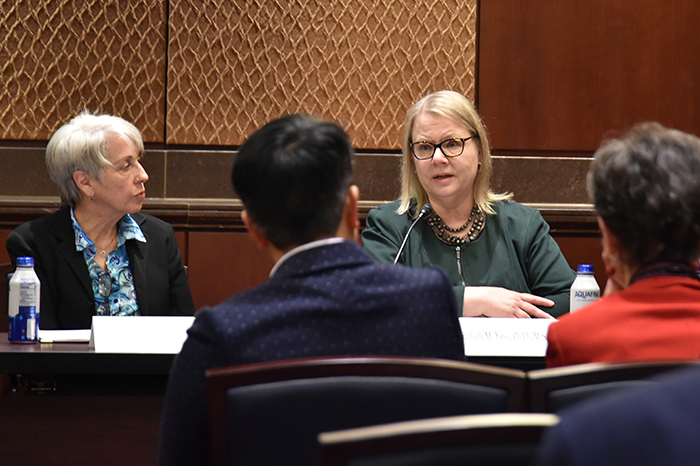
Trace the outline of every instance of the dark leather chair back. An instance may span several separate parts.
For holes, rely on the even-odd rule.
[[[653,377],[674,370],[700,363],[695,361],[650,361],[648,362],[611,363],[593,363],[530,371],[527,374],[530,411],[537,412],[559,413],[562,409],[585,400],[619,390],[629,389],[653,383]]]
[[[320,463],[316,436],[322,432],[407,420],[464,414],[490,413],[521,410],[525,373],[519,371],[444,360],[390,357],[335,357],[284,361],[210,370],[207,374],[212,464],[261,465],[277,464],[306,466]]]

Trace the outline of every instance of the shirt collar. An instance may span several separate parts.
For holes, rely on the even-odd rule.
[[[130,214],[126,214],[118,221],[119,237],[118,247],[122,245],[127,240],[134,240],[146,243],[147,241],[140,227]],[[94,243],[85,233],[75,218],[74,208],[70,209],[71,220],[75,236],[75,241],[76,251],[81,251],[95,245]]]
[[[269,276],[272,277],[279,268],[283,262],[287,260],[291,257],[297,254],[311,249],[333,244],[340,243],[347,240],[340,237],[333,237],[331,238],[326,238],[309,242],[294,248],[286,252],[277,262],[273,267],[271,271]]]

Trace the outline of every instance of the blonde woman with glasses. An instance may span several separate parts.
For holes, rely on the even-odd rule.
[[[451,278],[460,308],[460,316],[544,318],[561,315],[569,311],[569,290],[575,276],[549,232],[549,227],[537,210],[512,201],[510,194],[496,194],[489,189],[492,167],[488,137],[480,117],[468,99],[457,92],[441,91],[424,97],[408,110],[403,150],[401,199],[370,211],[362,236],[364,247],[377,259],[384,262],[399,262],[413,267],[442,266]]]

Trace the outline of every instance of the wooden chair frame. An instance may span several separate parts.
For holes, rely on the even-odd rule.
[[[559,417],[552,414],[530,413],[503,413],[499,414],[469,415],[420,420],[323,433],[318,436],[321,447],[321,466],[345,466],[353,459],[400,453],[410,454],[419,450],[442,449],[453,447],[464,448],[470,446],[528,444],[535,446],[540,442],[543,431],[559,422]]]

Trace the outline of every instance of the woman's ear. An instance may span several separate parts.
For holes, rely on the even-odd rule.
[[[629,271],[629,267],[622,262],[620,249],[621,243],[620,238],[613,234],[603,219],[598,216],[598,222],[603,238],[603,248],[601,256],[605,267],[605,272],[608,278],[604,294],[608,294],[614,291],[626,288],[629,284],[631,277]]]
[[[92,199],[94,195],[95,191],[93,185],[92,186],[93,181],[91,177],[85,172],[81,170],[76,170],[73,174],[73,179],[77,186],[84,195],[86,197]]]
[[[602,234],[603,242],[603,251],[609,256],[615,257],[619,257],[620,250],[620,239],[613,233],[611,231],[605,222],[602,218],[598,217],[598,223]]]

